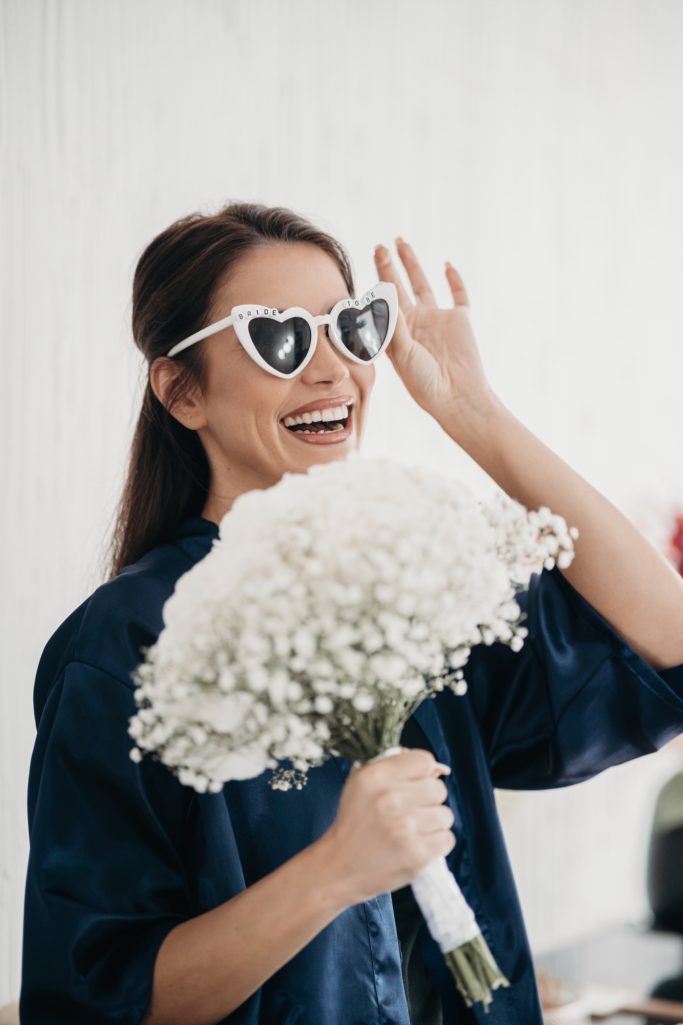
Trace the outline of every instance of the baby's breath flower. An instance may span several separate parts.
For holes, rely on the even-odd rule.
[[[488,502],[478,501],[466,485],[426,469],[351,453],[345,460],[311,466],[306,473],[288,473],[274,486],[241,494],[224,517],[210,553],[179,579],[163,610],[163,627],[155,644],[141,650],[143,659],[133,674],[137,712],[129,721],[133,762],[154,751],[184,783],[201,792],[217,793],[227,780],[252,778],[271,768],[271,785],[276,789],[302,788],[308,770],[333,754],[362,761],[399,742],[401,728],[419,702],[446,689],[462,697],[468,688],[462,671],[475,644],[505,643],[518,652],[528,634],[514,586],[527,583],[532,572],[570,565],[577,529],[546,507],[529,511],[500,491]]]

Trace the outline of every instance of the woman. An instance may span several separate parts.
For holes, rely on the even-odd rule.
[[[520,654],[499,643],[474,649],[465,674],[472,685],[465,699],[446,690],[416,710],[401,738],[410,751],[359,770],[337,757],[313,771],[303,791],[273,792],[263,778],[229,783],[220,794],[197,794],[154,759],[130,760],[127,721],[136,711],[130,673],[162,628],[161,610],[177,579],[209,551],[221,518],[239,493],[276,484],[285,471],[301,472],[315,462],[340,459],[360,444],[374,381],[374,362],[348,359],[321,325],[312,359],[297,369],[306,346],[276,349],[268,337],[259,340],[260,364],[228,326],[193,341],[196,331],[223,320],[237,304],[259,302],[281,311],[296,304],[319,316],[355,291],[348,261],[339,243],[287,209],[235,202],[214,215],[185,216],[153,240],[141,256],[134,278],[133,334],[150,368],[114,538],[111,576],[64,621],[47,643],[38,667],[34,695],[37,730],[28,793],[31,848],[26,883],[21,1011],[23,1025],[138,1023],[198,1025],[221,1022],[273,1025],[427,1025],[482,1020],[481,1008],[466,1009],[413,902],[408,882],[433,856],[446,854],[510,987],[496,992],[488,1023],[540,1025],[541,1015],[527,941],[491,787],[542,788],[571,784],[657,748],[683,730],[683,581],[622,514],[520,423],[491,391],[470,326],[468,296],[455,268],[445,269],[454,307],[440,310],[410,245],[398,239],[398,251],[416,296],[411,301],[384,246],[375,252],[378,277],[397,286],[400,314],[387,354],[411,396],[506,492],[531,508],[545,503],[581,530],[572,567],[535,574],[517,600],[528,615],[529,636]],[[310,408],[332,408],[332,431],[318,418],[305,426],[284,418]],[[285,366],[289,376],[269,372],[262,359]]]

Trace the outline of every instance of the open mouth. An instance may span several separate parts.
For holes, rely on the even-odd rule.
[[[343,440],[352,434],[353,422],[353,405],[346,405],[346,415],[334,419],[313,421],[309,423],[303,422],[285,425],[284,418],[278,422],[289,434],[298,436],[301,441],[308,441],[323,442]]]

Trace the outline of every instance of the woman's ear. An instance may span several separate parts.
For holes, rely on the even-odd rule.
[[[188,429],[196,430],[206,425],[201,396],[197,388],[186,388],[181,394],[177,393],[178,380],[181,369],[179,365],[170,358],[162,356],[156,358],[149,367],[149,380],[150,386],[159,401],[175,419]]]

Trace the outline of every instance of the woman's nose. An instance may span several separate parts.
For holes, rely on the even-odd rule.
[[[318,329],[317,347],[313,357],[303,372],[303,376],[315,379],[323,378],[327,380],[343,380],[350,376],[348,362],[337,349],[329,336],[328,325],[320,325]]]

